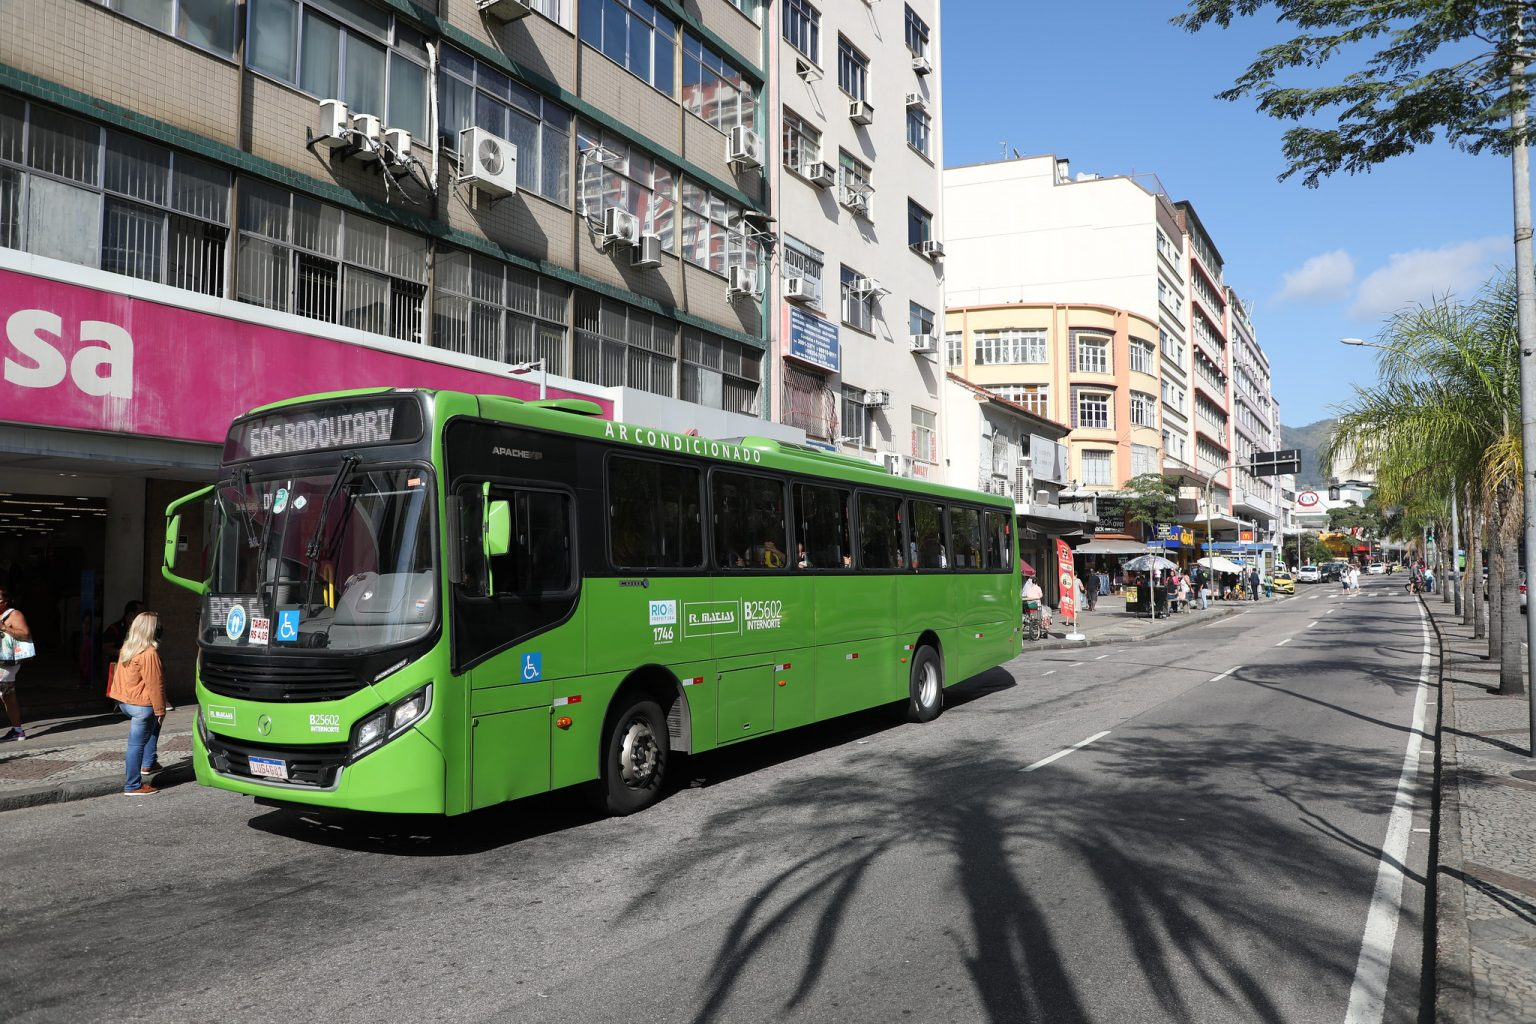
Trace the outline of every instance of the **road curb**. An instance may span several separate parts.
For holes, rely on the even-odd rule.
[[[71,781],[57,786],[40,786],[0,793],[0,812],[87,799],[111,794],[122,791],[123,783],[119,775]]]
[[[1447,1024],[1465,1024],[1472,1020],[1473,998],[1469,929],[1466,914],[1459,792],[1458,753],[1455,730],[1446,726],[1454,721],[1455,705],[1454,687],[1446,686],[1444,636],[1423,595],[1416,595],[1435,633],[1439,653],[1437,678],[1439,699],[1435,732],[1433,849],[1431,853],[1431,892],[1426,908],[1433,916],[1431,927],[1434,953],[1433,988],[1435,1020]]]
[[[1169,622],[1143,635],[1102,638],[1090,637],[1083,641],[1071,641],[1060,639],[1045,641],[1022,641],[1021,654],[1034,651],[1048,651],[1083,648],[1108,644],[1135,642],[1157,637],[1167,633],[1205,623],[1212,622],[1238,614],[1249,608],[1213,608],[1208,611],[1220,613],[1213,615],[1202,615],[1196,618]]]

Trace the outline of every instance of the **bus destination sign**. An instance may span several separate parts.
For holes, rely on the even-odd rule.
[[[236,423],[232,428],[224,450],[225,461],[411,441],[421,437],[421,417],[419,408],[413,400],[399,398],[379,398],[301,406],[264,413]]]

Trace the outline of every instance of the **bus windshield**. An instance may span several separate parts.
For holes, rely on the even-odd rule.
[[[433,551],[431,475],[425,467],[368,468],[349,455],[328,471],[265,479],[245,467],[218,489],[219,519],[209,591],[204,599],[200,627],[201,643],[214,648],[291,648],[357,651],[407,642],[430,632],[436,617],[436,574]]]

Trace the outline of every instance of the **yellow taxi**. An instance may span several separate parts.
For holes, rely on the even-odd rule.
[[[1296,580],[1289,572],[1281,571],[1274,574],[1272,578],[1273,588],[1276,593],[1289,594],[1295,594]]]

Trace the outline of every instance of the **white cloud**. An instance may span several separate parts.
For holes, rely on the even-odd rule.
[[[1312,257],[1295,270],[1284,273],[1282,285],[1276,301],[1325,302],[1346,298],[1354,279],[1354,261],[1346,250],[1340,249]]]
[[[1449,294],[1466,297],[1491,276],[1496,263],[1510,260],[1513,255],[1509,238],[1489,237],[1481,239],[1447,244],[1437,249],[1420,249],[1391,255],[1386,266],[1371,272],[1361,282],[1349,315],[1362,320],[1378,319],[1412,303],[1426,303]]]

